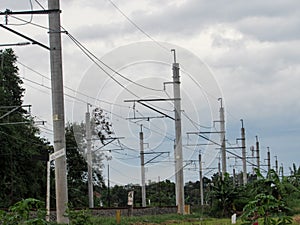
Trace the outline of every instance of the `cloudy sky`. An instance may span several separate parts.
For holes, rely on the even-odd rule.
[[[259,136],[261,147],[261,164],[266,164],[267,147],[270,147],[272,168],[275,164],[275,156],[278,156],[279,165],[283,164],[285,174],[289,174],[289,168],[294,162],[299,167],[300,149],[300,120],[298,115],[300,111],[300,92],[298,86],[300,82],[300,2],[296,0],[249,1],[215,0],[211,1],[197,0],[145,0],[141,1],[107,0],[92,0],[88,1],[64,0],[61,4],[61,24],[67,31],[96,56],[136,82],[155,89],[163,89],[163,82],[171,81],[172,77],[171,71],[172,54],[165,51],[173,47],[178,47],[177,59],[182,62],[182,81],[183,109],[187,116],[183,122],[183,132],[196,131],[196,127],[188,119],[195,121],[203,128],[213,126],[213,120],[218,120],[218,98],[223,97],[226,116],[226,134],[229,144],[234,145],[240,134],[240,119],[244,120],[247,143],[247,155],[251,156],[250,146],[255,145],[255,135]],[[133,104],[124,103],[124,99],[137,99],[100,70],[74,43],[67,34],[62,34],[63,46],[63,63],[66,100],[66,120],[72,122],[85,120],[78,115],[78,111],[84,112],[86,108],[84,101],[94,105],[101,104],[93,98],[106,100],[110,105],[102,104],[112,121],[119,136],[125,137],[119,141],[133,151],[112,152],[111,169],[111,177],[115,177],[114,183],[139,182],[138,134],[139,124],[125,120],[133,115]],[[51,108],[50,85],[49,53],[44,49],[36,46],[14,47],[19,59],[20,76],[24,77],[25,103],[32,104],[32,113],[39,120],[47,120],[47,125],[41,128],[42,134],[51,140]],[[146,127],[150,151],[170,151],[170,155],[162,156],[162,162],[152,169],[150,165],[145,176],[152,180],[174,178],[170,173],[156,173],[162,168],[167,171],[172,170],[172,142],[174,131],[172,123],[162,120],[153,119],[149,122],[138,122]],[[8,17],[8,26],[48,46],[48,21],[45,15]],[[23,0],[16,1],[2,0],[0,4],[0,10],[9,9],[13,11],[47,8],[47,1]],[[200,148],[184,149],[186,159],[196,160],[199,150],[207,156],[205,164],[207,171],[217,166],[218,156],[215,149]],[[117,80],[129,90],[144,98],[166,97],[166,94],[173,95],[170,87],[162,94],[153,93],[148,89],[142,89],[122,78],[116,76]],[[126,61],[126,46],[130,46],[127,55],[137,51],[139,61],[156,61],[149,56],[151,45],[158,58],[155,65],[141,65],[135,61]],[[23,39],[1,28],[0,44],[23,42]],[[185,180],[199,179],[195,164],[186,165]],[[230,158],[227,169],[230,173],[234,165],[237,171],[241,171],[241,161]],[[172,102],[156,106],[172,114]],[[186,61],[195,62],[202,66],[194,70]],[[156,115],[143,108],[139,108],[141,115]],[[138,43],[147,41],[145,50]],[[185,73],[191,75],[194,79],[183,78]],[[185,134],[182,142],[186,145],[188,140]],[[0,23],[5,24],[5,19],[2,15]],[[80,100],[74,100],[71,96],[77,96]],[[89,96],[79,95],[76,90]],[[200,85],[193,86],[196,81]],[[219,130],[217,125],[213,129]],[[239,149],[234,152],[240,154]]]

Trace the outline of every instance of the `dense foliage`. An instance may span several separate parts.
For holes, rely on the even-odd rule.
[[[45,211],[43,202],[32,198],[28,198],[20,201],[14,204],[13,206],[9,207],[8,212],[4,211],[0,211],[0,224],[7,225],[19,225],[23,224],[30,225],[43,225],[48,224],[45,219],[46,212]],[[32,210],[36,211],[35,212],[33,217]]]
[[[8,49],[0,52],[0,147],[0,198],[0,207],[7,207],[23,198],[32,197],[39,199],[45,199],[46,181],[46,162],[39,160],[45,157],[50,150],[48,143],[43,139],[38,136],[38,129],[34,126],[32,117],[30,115],[28,108],[22,107],[23,101],[22,99],[24,91],[22,87],[22,81],[18,76],[18,69],[15,64],[17,59],[12,49]]]

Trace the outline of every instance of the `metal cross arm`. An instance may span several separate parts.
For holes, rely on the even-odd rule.
[[[17,34],[17,35],[22,37],[32,42],[32,44],[36,44],[48,50],[49,50],[51,49],[47,46],[37,41],[22,34],[12,29],[1,24],[0,23],[0,27],[1,27],[15,34]]]
[[[222,146],[220,144],[204,136],[205,135],[198,134],[198,136],[202,138],[215,144],[219,146]]]
[[[150,119],[164,118],[166,116],[145,116],[143,117],[134,117],[126,118],[126,120],[145,120],[150,121]]]
[[[92,152],[95,152],[102,149],[104,147],[110,144],[116,140],[122,139],[125,137],[112,137],[110,138],[105,138],[105,140],[110,140],[106,143],[103,143],[103,146],[102,146]],[[99,139],[94,139],[97,140]]]
[[[11,110],[0,117],[0,119],[2,119],[15,111],[22,107],[29,107],[30,109],[31,105],[24,105],[22,106],[16,106]],[[9,107],[2,107],[5,108],[11,108]]]
[[[179,98],[170,98],[166,99],[160,98],[162,99],[156,98],[158,99],[146,99],[132,100],[124,100],[124,102],[139,102],[144,101],[142,102],[157,101],[169,101],[182,100]]]
[[[242,147],[226,147],[226,149],[242,149]]]
[[[57,12],[61,13],[61,10],[57,9],[45,10],[41,10],[25,11],[20,11],[14,12],[8,9],[5,10],[7,11],[1,12],[0,11],[0,15],[13,15],[30,14],[48,14]]]
[[[138,103],[139,103],[144,106],[150,109],[152,109],[152,110],[161,114],[168,118],[173,119],[171,120],[176,120],[174,118],[156,109],[155,108],[148,105],[144,103],[138,101]]]
[[[146,104],[143,102],[160,101],[172,101],[177,100],[179,99],[171,98],[169,99],[147,99],[131,100],[124,100],[124,102],[136,102],[156,112],[164,116],[173,120],[175,120],[174,118],[158,110],[153,107]]]
[[[148,154],[157,154],[157,155],[143,164],[144,165],[145,165],[151,162],[155,159],[162,155],[163,154],[168,153],[169,155],[169,152],[144,152],[141,154],[145,154],[143,155]]]

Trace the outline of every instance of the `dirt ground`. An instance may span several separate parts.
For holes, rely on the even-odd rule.
[[[298,224],[300,224],[300,215],[297,215],[293,217],[294,221]]]

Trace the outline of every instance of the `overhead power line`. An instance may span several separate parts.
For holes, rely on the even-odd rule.
[[[152,132],[162,136],[169,140],[173,141],[174,139],[175,138],[171,138],[164,134],[159,132],[159,131],[151,129],[147,127],[144,128],[147,129]],[[65,96],[82,103],[86,104],[87,102],[87,101],[66,93],[64,93]],[[49,90],[50,90],[50,87],[47,86],[39,83],[30,79],[24,77],[21,79],[23,79],[37,85],[45,88]],[[113,112],[107,110],[103,108],[102,108],[105,112],[109,113],[114,116],[123,120],[127,120],[126,118],[119,115]],[[142,124],[138,122],[136,122],[130,121],[130,122],[139,126]],[[97,107],[99,106],[89,103],[90,104],[95,106]],[[92,99],[92,97],[88,96],[89,97]],[[112,104],[114,103],[109,103]]]
[[[104,66],[106,67],[114,73],[118,75],[129,82],[134,84],[138,86],[149,90],[156,91],[162,91],[160,92],[164,91],[160,89],[151,88],[136,82],[128,78],[122,74],[111,67],[107,64],[101,60],[89,50],[82,44],[73,36],[69,33],[67,33],[67,34],[72,41],[83,51],[83,53],[87,55],[99,68],[119,85],[125,89],[130,93],[137,97],[134,93],[129,90],[118,81],[101,66],[97,63],[96,64],[95,60],[99,62]]]
[[[88,98],[96,101],[99,102],[105,103],[111,105],[127,108],[132,108],[127,106],[122,105],[107,101],[103,100],[102,100],[98,98],[93,97],[78,91],[65,85],[64,84],[64,88],[71,91],[76,94],[81,95]],[[31,71],[43,78],[50,81],[52,80],[48,77],[44,75],[30,67],[19,61],[16,62],[21,65]],[[49,89],[50,89],[50,87],[46,87]],[[25,77],[22,78],[26,79]],[[38,84],[37,82],[36,84]],[[31,80],[30,81],[31,83]]]
[[[115,9],[117,9],[117,11],[121,14],[136,28],[147,37],[152,41],[155,43],[164,50],[168,52],[169,54],[170,50],[170,49],[167,48],[153,38],[146,32],[141,28],[131,19],[111,0],[108,0]]]

